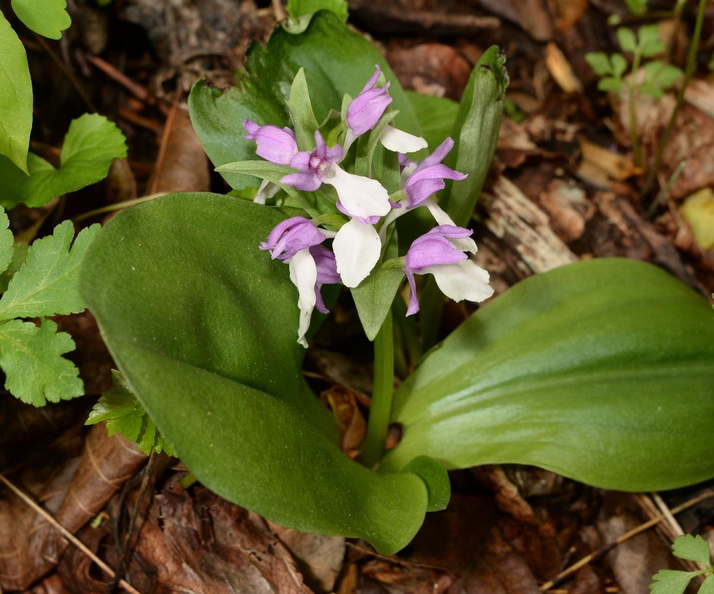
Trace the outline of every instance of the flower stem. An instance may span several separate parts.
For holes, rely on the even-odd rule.
[[[391,413],[394,378],[394,350],[392,314],[390,309],[374,341],[374,369],[373,388],[368,429],[363,445],[360,458],[367,467],[372,467],[380,461],[384,454]]]

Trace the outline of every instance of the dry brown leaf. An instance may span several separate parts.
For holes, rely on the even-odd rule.
[[[167,119],[165,132],[161,142],[162,149],[157,160],[156,168],[149,184],[150,194],[161,192],[202,192],[210,190],[210,181],[208,160],[204,150],[191,124],[188,114],[175,105]]]
[[[48,468],[32,468],[40,476],[53,476],[38,493],[37,498],[69,532],[75,533],[101,510],[109,499],[129,477],[133,476],[147,458],[136,449],[135,445],[119,435],[108,436],[104,424],[91,428],[81,458],[66,460],[54,473]],[[14,494],[0,500],[0,589],[24,589],[57,564],[68,544],[55,529]]]
[[[195,488],[195,498],[175,482],[170,484],[156,497],[138,538],[129,574],[141,576],[149,568],[154,577],[156,592],[184,591],[205,594],[233,594],[237,592],[256,594],[272,594],[279,592],[289,594],[309,594],[310,590],[305,584],[294,560],[288,550],[268,527],[264,520],[255,514],[228,502],[202,487]]]
[[[554,42],[550,42],[546,45],[545,52],[545,60],[546,66],[560,88],[567,93],[582,93],[583,89],[582,83],[575,74],[570,64],[565,56],[558,46]]]

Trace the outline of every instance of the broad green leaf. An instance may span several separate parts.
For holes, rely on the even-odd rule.
[[[291,17],[296,18],[323,10],[327,10],[332,12],[340,18],[345,23],[348,18],[348,6],[346,0],[287,0],[286,10]]]
[[[157,430],[155,424],[146,413],[131,388],[118,371],[112,370],[113,387],[100,398],[90,412],[86,424],[91,425],[106,421],[107,432],[110,436],[118,432],[136,444],[141,451],[148,455],[152,449],[159,453],[163,451],[170,455],[176,455],[172,447]]]
[[[710,550],[708,542],[698,535],[685,534],[676,538],[672,545],[673,553],[677,557],[699,563],[703,565],[710,565]]]
[[[20,20],[30,29],[38,34],[51,39],[60,40],[63,31],[69,28],[71,24],[71,19],[66,9],[66,0],[11,0],[12,8]]]
[[[43,159],[31,153],[28,157],[29,176],[24,174],[8,161],[0,157],[0,180],[7,190],[0,199],[0,203],[8,209],[22,202],[30,206],[42,206],[55,197],[81,189],[105,178],[113,159],[126,158],[127,150],[124,136],[115,124],[97,114],[85,114],[72,121],[64,140],[61,155],[61,166],[57,169]]]
[[[72,362],[61,356],[74,349],[74,343],[69,334],[57,331],[57,324],[50,320],[43,320],[41,326],[18,320],[11,320],[0,324],[0,365],[6,377],[5,388],[15,396],[24,402],[36,406],[43,406],[47,403],[70,399],[83,394],[83,385],[78,376],[78,371]]]
[[[386,455],[382,466],[393,471],[424,454],[453,469],[489,463],[519,463],[540,466],[598,487],[634,491],[676,488],[714,477],[714,443],[711,439],[711,420],[714,416],[714,314],[704,298],[653,265],[622,259],[605,259],[580,262],[529,278],[501,295],[475,313],[426,358],[395,395],[392,421],[403,424],[405,434],[400,444]]]
[[[457,225],[464,226],[468,223],[490,167],[498,138],[508,77],[505,67],[505,59],[497,46],[491,46],[483,55],[475,67],[461,101],[453,133],[455,145],[449,160],[456,170],[468,174],[468,178],[450,186],[450,190],[445,198],[446,209]]]
[[[70,249],[74,234],[74,227],[70,221],[66,221],[55,228],[53,235],[35,241],[30,248],[23,264],[10,281],[7,290],[0,300],[0,320],[77,313],[84,310],[84,304],[78,293],[78,276],[79,266],[88,248],[99,229],[99,225],[94,225],[80,232]]]
[[[650,590],[650,594],[683,594],[692,578],[696,575],[696,572],[687,572],[676,570],[670,570],[664,569],[657,572],[653,577],[653,583],[649,585]]]
[[[431,150],[435,149],[442,141],[452,133],[459,108],[459,104],[449,99],[425,95],[419,93],[407,91],[407,96],[421,126],[423,137],[427,142]]]
[[[344,95],[356,96],[373,73],[376,65],[380,65],[387,79],[391,81],[390,94],[394,99],[390,107],[401,111],[394,122],[397,127],[413,134],[421,135],[421,130],[404,92],[395,76],[381,55],[371,43],[352,31],[335,15],[328,11],[316,13],[305,33],[293,35],[277,27],[265,48],[255,43],[248,52],[247,75],[238,81],[238,87],[223,93],[200,82],[195,84],[188,99],[192,123],[209,157],[216,166],[255,158],[255,143],[245,140],[242,124],[245,119],[251,119],[262,125],[291,126],[287,105],[292,83],[299,69],[303,66],[315,116],[318,122],[324,121],[332,109],[340,109]],[[224,174],[225,179],[235,189],[259,185],[256,179],[239,174]]]
[[[275,209],[213,194],[181,194],[166,197],[123,212],[107,224],[87,254],[81,276],[81,292],[98,321],[102,334],[127,382],[166,439],[177,449],[188,468],[207,486],[224,497],[280,523],[300,530],[366,538],[382,552],[394,552],[408,543],[422,522],[429,497],[424,481],[413,473],[374,474],[339,451],[335,425],[307,386],[300,371],[304,350],[296,343],[298,322],[297,292],[289,280],[288,267],[257,248],[284,215]]]
[[[14,238],[12,233],[9,228],[9,220],[5,211],[0,208],[0,273],[4,273],[8,268],[13,258],[14,250]]]
[[[619,27],[616,32],[619,44],[623,51],[632,53],[636,51],[637,47],[637,39],[634,32],[630,29],[626,27]]]
[[[32,116],[33,94],[26,54],[23,45],[1,12],[0,13],[0,79],[0,155],[4,155],[22,171],[27,173],[27,155],[32,124]]]

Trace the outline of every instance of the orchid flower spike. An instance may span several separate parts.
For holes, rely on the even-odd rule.
[[[306,334],[309,328],[313,308],[323,313],[328,313],[320,292],[320,285],[339,282],[334,255],[326,248],[320,244],[326,239],[326,235],[315,226],[313,222],[306,218],[298,216],[282,221],[271,231],[266,242],[260,243],[260,249],[270,252],[272,260],[277,258],[289,264],[290,279],[298,290],[299,325],[297,342],[307,348]]]
[[[405,270],[410,289],[410,295],[407,316],[415,314],[420,310],[416,291],[415,274],[432,274],[441,291],[448,297],[458,302],[465,299],[470,301],[481,302],[493,294],[493,289],[489,284],[489,273],[470,260],[454,242],[470,236],[473,232],[467,229],[451,225],[441,225],[416,239],[411,245],[405,257]]]

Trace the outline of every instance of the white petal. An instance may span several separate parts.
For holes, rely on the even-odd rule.
[[[372,225],[352,219],[339,230],[333,242],[333,250],[335,255],[337,270],[345,286],[352,288],[357,287],[370,273],[379,259],[381,248],[381,243],[378,234]]]
[[[390,151],[402,153],[404,154],[418,151],[428,147],[428,145],[424,138],[413,135],[388,125],[387,125],[382,133],[380,137],[381,144]]]
[[[304,249],[297,252],[292,258],[289,263],[290,278],[293,283],[298,289],[298,305],[300,312],[298,334],[298,343],[307,348],[307,343],[305,336],[309,328],[312,312],[315,306],[316,302],[315,286],[317,278],[317,268],[314,259],[310,254],[308,249]]]
[[[269,180],[263,180],[252,202],[263,205],[266,204],[266,199],[272,198],[281,189],[278,185],[268,181]]]
[[[429,211],[439,226],[446,225],[456,226],[456,224],[448,214],[429,197],[423,204]],[[456,239],[454,238],[448,238],[456,247],[465,252],[476,253],[477,251],[477,246],[475,241],[470,237]]]
[[[348,173],[343,170],[337,165],[333,165],[330,169],[330,175],[324,177],[323,182],[334,186],[338,194],[341,204],[350,216],[365,218],[376,216],[385,216],[391,209],[388,191],[377,181],[373,179]]]
[[[467,259],[456,263],[427,267],[422,270],[421,274],[430,273],[434,275],[437,284],[442,292],[448,297],[455,301],[466,300],[476,302],[484,301],[494,293],[493,288],[488,284],[489,278],[489,273],[470,260]]]

